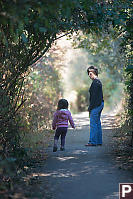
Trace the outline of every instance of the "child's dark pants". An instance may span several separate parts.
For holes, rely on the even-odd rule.
[[[61,136],[61,147],[64,148],[65,144],[65,138],[67,131],[67,127],[60,127],[58,128],[57,128],[55,133],[54,140],[54,146],[57,147],[57,143],[60,136]]]

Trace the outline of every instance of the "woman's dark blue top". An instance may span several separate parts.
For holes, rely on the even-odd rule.
[[[94,79],[89,90],[90,94],[90,104],[88,108],[89,113],[92,109],[93,109],[99,106],[100,106],[103,101],[103,96],[102,85],[101,81],[97,78],[95,79]]]

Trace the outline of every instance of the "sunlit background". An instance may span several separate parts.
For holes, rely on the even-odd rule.
[[[58,45],[60,50],[58,51],[59,55],[61,51],[65,51],[64,54],[62,62],[62,69],[60,70],[61,74],[61,79],[63,91],[63,97],[67,99],[68,99],[72,111],[75,112],[79,112],[86,111],[89,104],[88,95],[88,90],[91,84],[91,81],[88,76],[86,71],[88,67],[88,66],[93,65],[97,66],[99,70],[99,77],[101,80],[103,84],[103,88],[105,104],[105,111],[110,111],[114,110],[117,111],[120,109],[122,101],[123,95],[123,88],[121,68],[119,65],[119,72],[117,67],[115,67],[117,61],[119,61],[119,55],[115,61],[113,66],[112,64],[112,60],[115,55],[116,52],[111,49],[110,49],[107,54],[107,51],[103,58],[99,52],[99,54],[95,54],[95,53],[89,50],[81,48],[75,48],[74,44],[72,40],[73,39],[68,39],[67,37],[63,37],[57,41],[57,47]],[[116,72],[115,70],[114,68],[116,68]]]

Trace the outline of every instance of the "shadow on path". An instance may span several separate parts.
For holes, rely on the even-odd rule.
[[[85,145],[88,141],[89,137],[89,121],[88,112],[84,112],[73,116],[76,125],[76,129],[69,128],[66,139],[66,151],[61,151],[59,150],[55,153],[52,152],[53,145],[53,141],[47,149],[48,158],[46,160],[42,159],[41,161],[37,162],[31,166],[30,171],[27,171],[26,175],[21,179],[16,187],[15,193],[10,194],[10,197],[7,192],[7,198],[0,195],[0,199],[65,199],[119,199],[119,183],[129,183],[133,182],[133,178],[129,171],[120,169],[114,160],[112,152],[114,145],[114,131],[112,127],[115,123],[115,117],[110,114],[106,114],[102,115],[103,142],[103,146],[91,147],[85,147]]]
[[[55,153],[52,152],[52,145],[47,149],[48,157],[46,163],[36,175],[42,178],[48,182],[49,186],[49,191],[51,192],[51,196],[48,198],[57,199],[80,199],[84,198],[89,199],[118,199],[119,193],[119,183],[129,182],[133,181],[130,176],[130,174],[126,171],[119,170],[114,163],[110,153],[112,149],[111,143],[113,134],[112,125],[114,122],[114,115],[106,115],[106,114],[102,116],[103,138],[103,146],[91,147],[85,147],[84,145],[88,142],[89,136],[89,124],[88,113],[82,113],[74,116],[74,120],[76,124],[76,131],[70,128],[67,135],[66,140],[66,149],[64,152],[58,151]]]

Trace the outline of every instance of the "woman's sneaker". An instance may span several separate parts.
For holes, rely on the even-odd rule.
[[[57,151],[57,147],[54,146],[53,148],[53,152],[56,152]]]
[[[64,147],[60,147],[60,151],[64,151],[66,149]]]

